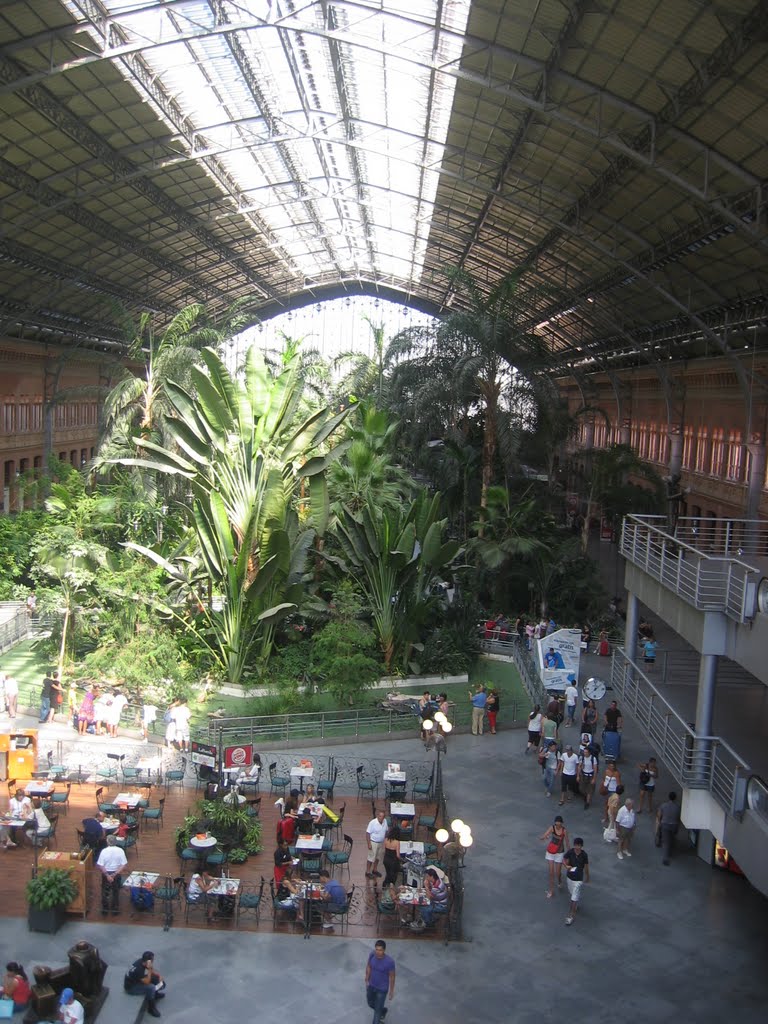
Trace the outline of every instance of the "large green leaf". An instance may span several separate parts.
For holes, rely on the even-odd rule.
[[[284,603],[266,610],[258,616],[258,621],[265,624],[274,624],[280,621],[293,611],[297,610],[298,606],[294,603]]]

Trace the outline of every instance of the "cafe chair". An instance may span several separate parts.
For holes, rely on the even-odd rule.
[[[129,825],[128,832],[124,837],[117,839],[115,845],[123,849],[127,855],[129,850],[134,849],[138,857],[138,834],[139,828],[137,823]]]
[[[344,844],[342,850],[338,851],[331,851],[326,854],[326,861],[331,867],[331,873],[334,874],[336,866],[346,867],[349,875],[349,865],[353,844],[353,839],[345,833],[344,838]]]
[[[190,914],[198,913],[202,915],[206,923],[210,923],[209,918],[210,916],[209,907],[216,907],[217,897],[203,893],[191,899],[188,892],[188,887],[183,886],[182,889],[185,907],[185,922],[189,924]]]
[[[104,787],[100,787],[94,792],[98,810],[109,816],[118,814],[121,809],[116,804],[102,801],[102,797],[104,792]]]
[[[212,852],[205,855],[205,866],[209,869],[222,869],[227,862],[229,850],[228,846],[220,843],[219,847],[214,848]]]
[[[158,833],[163,826],[163,817],[165,797],[159,799],[158,806],[154,808],[148,807],[143,810],[142,819],[145,831],[149,822],[155,823]]]
[[[338,812],[338,817],[336,821],[330,823],[330,828],[336,834],[342,832],[344,824],[344,819],[346,807],[346,803],[343,804]]]
[[[165,790],[167,794],[171,786],[178,786],[183,789],[184,787],[185,772],[186,764],[182,758],[182,768],[166,771],[164,779],[165,785]]]
[[[379,929],[382,918],[395,922],[399,922],[399,909],[397,903],[392,899],[384,900],[383,893],[379,891],[378,883],[374,887],[374,893],[376,905],[376,926],[377,934]]]
[[[67,774],[68,769],[65,765],[57,764],[50,764],[48,768],[48,777],[55,782],[62,781]]]
[[[66,786],[66,790],[62,792],[53,792],[50,797],[49,802],[51,806],[55,807],[58,812],[62,812],[66,815],[67,814],[72,783],[68,782]]]
[[[138,768],[134,767],[125,767],[123,764],[122,769],[122,773],[123,781],[129,784],[129,785],[138,784],[141,774]]]
[[[323,906],[323,912],[332,918],[340,918],[341,930],[343,932],[348,929],[349,914],[353,903],[356,886],[353,884],[351,890],[346,893],[346,902],[344,906],[338,909],[334,910],[329,909],[330,905]]]
[[[426,813],[420,813],[418,819],[418,826],[426,829],[424,830],[434,830],[436,825],[437,818],[439,807],[436,803],[433,815],[428,812]]]
[[[26,832],[26,836],[32,846],[38,848],[49,847],[55,843],[56,832],[58,821],[58,815],[52,814],[49,818],[50,824],[50,828],[44,829],[31,829]]]
[[[406,782],[393,781],[386,783],[385,799],[388,800],[403,801],[406,794]]]
[[[435,769],[433,764],[429,779],[424,781],[415,780],[412,787],[412,801],[419,797],[427,799],[431,798],[433,790],[434,782]]]
[[[265,879],[262,875],[260,885],[252,884],[245,884],[241,886],[241,890],[238,899],[235,920],[235,926],[239,928],[241,917],[248,914],[252,914],[258,927],[265,883]]]
[[[276,774],[277,762],[273,762],[269,764],[270,786],[270,793],[278,790],[282,791],[282,795],[291,782],[290,776],[282,776]]]
[[[164,885],[154,888],[154,896],[156,902],[164,905],[166,917],[174,902],[177,906],[180,913],[182,909],[182,894],[184,879],[180,876],[173,878],[167,876],[164,881]]]
[[[356,770],[358,791],[358,802],[362,793],[372,794],[374,790],[378,799],[378,776],[374,775],[373,779],[366,779],[364,772],[364,766],[360,765]]]
[[[274,879],[270,878],[269,883],[273,915],[273,930],[275,930],[278,923],[289,921],[294,928],[298,918],[298,913],[296,907],[283,907],[277,898]]]
[[[327,800],[332,800],[336,781],[338,774],[338,767],[335,766],[332,777],[325,778],[321,778],[318,782],[317,786],[318,792],[322,794]]]
[[[112,782],[117,780],[118,776],[118,770],[126,754],[117,754],[108,752],[106,756],[113,764],[108,763],[106,767],[98,770],[94,773],[99,781],[103,782],[105,786],[109,786]]]
[[[200,859],[200,855],[199,851],[191,847],[186,847],[179,853],[180,861],[180,869],[182,877],[185,875],[186,865],[189,863],[196,865]]]
[[[322,854],[319,856],[311,851],[299,851],[301,873],[303,877],[310,880],[318,878],[322,865]]]
[[[256,798],[248,801],[247,800],[246,811],[247,816],[253,818],[259,817],[260,813],[260,808],[262,797],[260,796]]]

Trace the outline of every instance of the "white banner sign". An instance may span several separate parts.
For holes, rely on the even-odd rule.
[[[545,689],[564,691],[571,680],[577,684],[581,649],[581,631],[577,629],[560,629],[536,642],[537,666]]]

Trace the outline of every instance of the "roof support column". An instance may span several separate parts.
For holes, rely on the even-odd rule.
[[[624,648],[627,655],[634,662],[637,645],[639,621],[639,602],[636,594],[628,591],[626,601],[625,638]]]
[[[700,654],[700,660],[695,725],[696,740],[695,740],[691,767],[693,778],[701,782],[709,783],[711,778],[711,762],[712,746],[710,738],[713,732],[713,717],[719,656],[714,654]]]
[[[750,519],[757,519],[766,470],[766,446],[760,434],[752,434],[750,441],[747,445],[749,456],[745,518]]]
[[[621,421],[619,429],[619,443],[630,448],[631,442],[631,419],[628,417],[624,417]]]

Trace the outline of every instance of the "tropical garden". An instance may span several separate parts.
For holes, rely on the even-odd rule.
[[[262,352],[254,344],[236,370],[228,366],[223,348],[254,317],[244,303],[214,322],[200,304],[187,307],[160,330],[148,315],[129,328],[130,360],[105,399],[101,441],[96,458],[80,471],[49,458],[37,507],[0,520],[4,599],[36,590],[38,607],[51,621],[48,656],[74,677],[119,679],[136,700],[159,702],[195,692],[263,688],[275,696],[274,708],[308,707],[318,693],[344,706],[356,705],[379,677],[467,672],[478,658],[478,623],[492,613],[554,616],[565,625],[598,620],[609,603],[585,547],[592,515],[601,513],[616,524],[629,508],[655,508],[661,500],[660,481],[627,447],[596,452],[583,480],[568,479],[564,453],[579,423],[540,377],[540,340],[521,329],[514,275],[487,294],[466,274],[455,273],[451,283],[462,299],[459,311],[434,324],[385,339],[383,325],[361,324],[374,337],[373,356],[348,351],[327,364],[298,339],[285,338],[281,352]],[[579,489],[586,514],[582,533],[565,520],[565,489]]]

